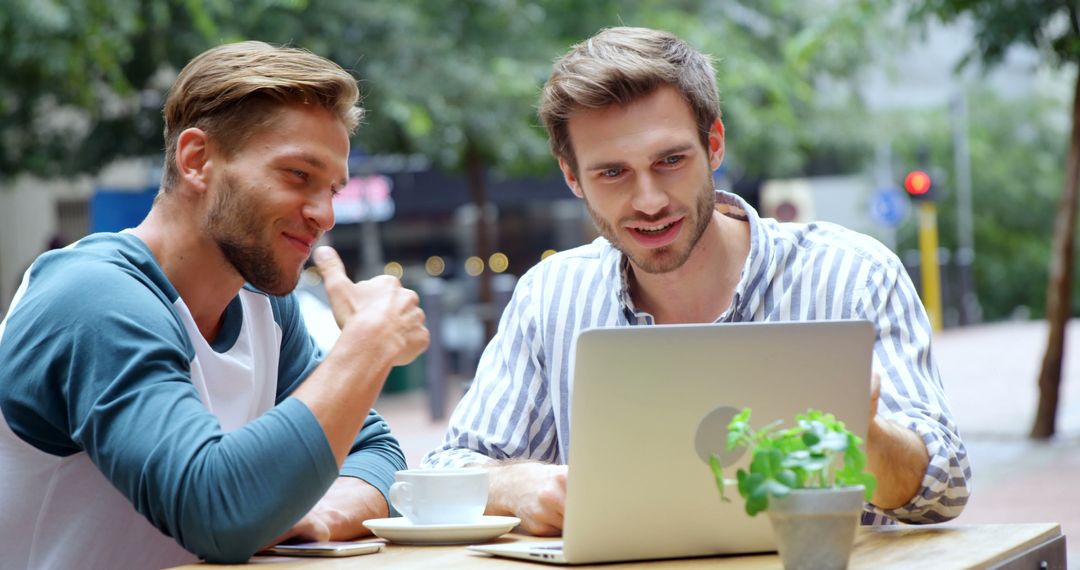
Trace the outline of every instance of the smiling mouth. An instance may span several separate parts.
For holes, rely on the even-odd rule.
[[[646,235],[657,235],[669,229],[676,221],[672,221],[662,225],[652,226],[644,226],[633,228],[634,231]]]
[[[296,246],[302,249],[310,250],[315,242],[315,240],[310,240],[302,238],[287,234],[284,236],[289,240]]]

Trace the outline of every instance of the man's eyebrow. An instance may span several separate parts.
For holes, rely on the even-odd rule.
[[[588,165],[583,170],[590,171],[602,171],[604,170],[621,168],[625,166],[625,162],[613,161],[605,162]]]
[[[693,143],[685,143],[677,145],[662,150],[652,155],[650,160],[656,161],[672,155],[686,152],[691,150],[695,147]]]

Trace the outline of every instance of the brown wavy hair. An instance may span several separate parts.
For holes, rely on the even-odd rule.
[[[543,88],[538,105],[538,115],[548,133],[551,150],[556,157],[566,160],[574,172],[578,170],[567,127],[568,118],[573,111],[580,108],[598,109],[616,105],[626,105],[651,93],[663,85],[673,86],[682,94],[694,113],[703,146],[708,149],[709,130],[720,114],[719,96],[711,58],[689,46],[686,42],[671,33],[643,28],[617,27],[602,30],[592,37],[573,46],[568,53],[555,63],[552,75]]]
[[[170,90],[163,109],[166,155],[161,189],[167,191],[177,182],[179,174],[175,165],[175,155],[179,133],[193,127],[204,130],[228,157],[244,145],[253,133],[272,125],[276,110],[284,105],[298,103],[320,105],[339,118],[351,134],[361,122],[364,111],[358,104],[360,92],[355,78],[336,63],[303,49],[288,47],[276,47],[257,40],[217,46],[199,55],[183,68]]]

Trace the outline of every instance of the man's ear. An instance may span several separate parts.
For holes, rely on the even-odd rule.
[[[724,141],[724,126],[720,118],[716,118],[709,130],[708,143],[708,152],[710,167],[714,172],[720,165],[723,159],[725,146]]]
[[[563,173],[566,183],[577,198],[583,198],[583,194],[576,174],[564,158],[559,158],[559,166]]]
[[[205,131],[194,127],[186,129],[179,134],[175,156],[175,166],[183,183],[199,192],[205,192],[209,185],[209,179],[212,168],[210,141],[209,137]]]

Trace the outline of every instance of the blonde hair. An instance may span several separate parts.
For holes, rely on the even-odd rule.
[[[543,88],[538,105],[538,115],[548,133],[551,150],[556,157],[566,160],[576,173],[577,166],[567,127],[568,118],[573,111],[580,108],[597,109],[617,105],[626,105],[651,93],[663,85],[673,86],[682,94],[694,113],[702,143],[707,149],[709,132],[714,121],[720,117],[719,98],[713,65],[710,57],[697,51],[672,33],[643,28],[618,27],[602,30],[591,38],[572,47],[569,52],[555,63],[552,75]]]
[[[179,133],[190,127],[203,129],[228,157],[243,146],[253,133],[272,125],[275,113],[281,106],[293,103],[314,104],[323,107],[339,118],[351,134],[361,121],[364,111],[358,104],[359,90],[355,78],[337,64],[303,49],[273,46],[256,40],[218,46],[202,53],[185,66],[170,89],[163,111],[165,125],[164,134],[166,155],[162,189],[166,191],[176,183],[179,174],[175,165],[175,155]]]

